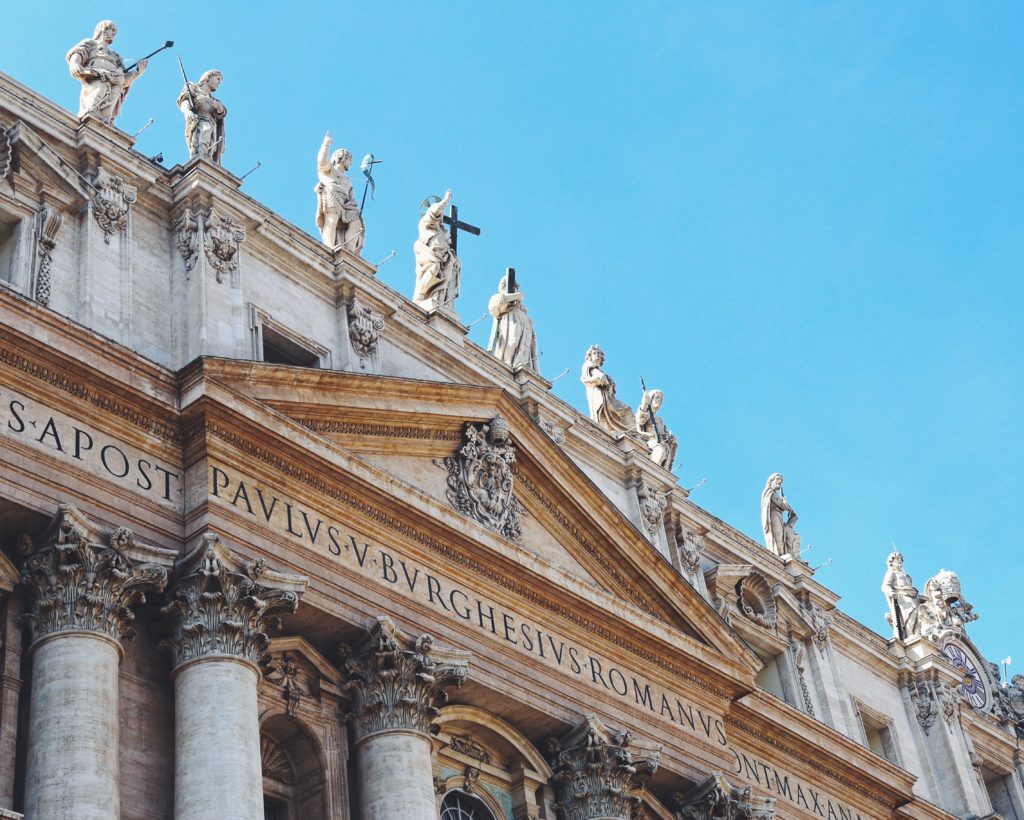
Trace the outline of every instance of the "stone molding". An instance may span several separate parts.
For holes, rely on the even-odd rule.
[[[642,781],[656,771],[660,755],[660,745],[637,741],[629,731],[619,732],[608,729],[594,715],[587,715],[577,726],[560,739],[548,738],[546,750],[553,770],[552,783],[556,796],[556,807],[567,820],[591,820],[595,818],[630,818],[640,799],[629,794],[640,786]]]
[[[108,245],[113,234],[123,232],[127,227],[130,207],[137,199],[137,188],[129,185],[123,177],[111,173],[103,168],[99,168],[94,174],[91,185],[94,192],[90,202],[90,210],[104,234],[104,240]]]
[[[343,644],[341,669],[347,680],[343,687],[352,700],[348,718],[354,727],[357,742],[375,733],[389,731],[413,731],[429,736],[437,733],[438,729],[434,722],[447,698],[444,688],[450,685],[460,687],[468,678],[469,652],[435,647],[431,635],[423,634],[414,638],[401,631],[388,616],[380,616],[369,625],[367,636],[355,649]]]
[[[512,467],[516,457],[515,448],[511,442],[508,422],[498,414],[489,423],[479,425],[467,424],[464,431],[464,443],[456,455],[435,463],[448,471],[446,497],[457,511],[512,541],[520,541],[523,533],[518,516],[526,512],[514,493],[514,479]]]
[[[49,306],[52,288],[52,276],[51,271],[52,255],[56,247],[56,238],[63,221],[61,213],[56,209],[50,206],[45,206],[37,213],[37,254],[39,259],[34,288],[34,297],[41,305]]]
[[[775,820],[775,798],[766,798],[753,795],[751,787],[733,787],[721,773],[715,772],[686,792],[673,792],[668,795],[668,805],[674,810],[677,820]]]
[[[216,534],[205,533],[195,548],[179,560],[166,605],[161,610],[170,623],[172,635],[160,644],[172,651],[174,668],[188,661],[219,656],[239,658],[257,665],[266,664],[270,630],[281,626],[277,612],[294,613],[308,580],[301,576],[281,574],[267,570],[265,560],[247,561],[227,548]]]
[[[132,531],[122,526],[108,536],[71,505],[61,505],[55,518],[44,535],[41,546],[36,547],[27,535],[19,537],[19,547],[26,557],[22,565],[21,582],[29,591],[29,608],[20,619],[30,628],[33,642],[62,631],[79,630],[99,633],[115,641],[134,637],[132,606],[145,602],[144,590],[162,591],[167,584],[168,568],[160,563],[134,563],[124,553],[136,547]]]

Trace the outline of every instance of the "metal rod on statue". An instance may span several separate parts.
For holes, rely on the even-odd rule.
[[[506,269],[507,283],[507,293],[511,294],[517,292],[516,272],[515,268],[510,267]]]
[[[129,72],[138,66],[143,60],[147,60],[164,50],[174,46],[174,41],[167,40],[164,45],[152,52],[146,55],[130,65],[124,71]]]
[[[180,56],[178,56],[179,65],[189,100],[190,105],[194,116],[198,115],[196,108],[194,96],[192,90],[191,85],[187,79],[187,76]]]
[[[257,161],[255,165],[248,171],[239,178],[240,181],[244,181],[246,177],[250,175],[253,172],[261,167],[261,162]]]

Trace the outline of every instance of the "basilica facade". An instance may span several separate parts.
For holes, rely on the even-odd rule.
[[[764,538],[752,539],[691,501],[672,473],[677,441],[659,418],[660,391],[648,390],[636,411],[615,395],[614,367],[596,345],[581,356],[589,413],[563,403],[536,369],[536,335],[512,270],[489,305],[496,331],[489,351],[470,341],[457,309],[459,261],[448,197],[425,205],[407,294],[386,287],[359,253],[364,227],[345,177],[352,154],[320,152],[317,239],[240,192],[240,180],[219,165],[226,116],[212,71],[178,97],[189,131],[190,162],[168,169],[140,154],[114,119],[135,75],[109,55],[113,33],[101,27],[68,60],[84,89],[80,117],[0,74],[0,816],[40,820],[555,820],[1024,817],[1019,721],[1024,717],[1024,679],[1005,684],[969,640],[975,616],[956,575],[894,556],[878,571],[890,620],[884,636],[844,615],[800,555],[795,513],[773,474],[761,493]],[[908,572],[936,572],[919,590]]]

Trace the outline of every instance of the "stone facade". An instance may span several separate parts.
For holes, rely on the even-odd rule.
[[[617,399],[596,345],[583,368],[592,412],[568,408],[531,367],[514,367],[468,342],[453,303],[398,294],[375,279],[375,268],[347,247],[305,234],[238,190],[240,181],[204,155],[166,170],[132,150],[132,139],[108,122],[75,116],[0,74],[0,524],[0,815],[35,818],[394,820],[613,820],[688,818],[922,818],[1024,816],[1020,758],[1024,681],[1004,687],[968,637],[975,614],[953,572],[937,572],[919,593],[899,560],[883,582],[891,620],[887,638],[847,617],[803,561],[778,495],[779,536],[766,547],[694,504],[653,446],[670,435]],[[432,230],[446,243],[443,207]]]

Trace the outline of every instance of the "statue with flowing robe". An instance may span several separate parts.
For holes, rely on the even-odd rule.
[[[788,554],[800,559],[800,538],[794,527],[798,517],[782,493],[783,477],[780,473],[775,473],[770,476],[762,493],[761,502],[761,517],[766,547],[779,556]]]
[[[444,213],[453,195],[449,189],[443,198],[426,209],[419,223],[417,240],[414,244],[414,253],[416,265],[416,280],[413,298],[416,303],[427,310],[435,310],[453,304],[459,293],[461,263],[451,246],[451,239],[444,225]]]
[[[538,355],[533,321],[527,314],[527,310],[523,304],[524,294],[519,290],[509,293],[508,274],[500,280],[498,292],[489,299],[488,309],[494,319],[488,350],[497,358],[514,370],[525,368],[533,372],[538,373],[537,361]]]
[[[113,21],[105,20],[97,24],[92,38],[83,40],[69,51],[66,58],[71,75],[82,83],[78,118],[91,116],[113,126],[133,82],[144,72],[148,64],[146,60],[140,60],[134,71],[127,71],[120,55],[111,48],[117,33],[117,28]]]
[[[225,132],[226,106],[212,95],[217,90],[223,79],[222,73],[217,70],[209,70],[203,74],[197,83],[188,83],[182,90],[177,99],[177,105],[185,117],[185,137],[190,153],[190,158],[202,157],[220,165],[225,149]]]
[[[599,345],[592,345],[587,351],[581,374],[581,381],[586,386],[590,418],[607,431],[620,436],[635,431],[636,423],[634,413],[628,404],[616,398],[614,380],[603,371],[605,356]]]
[[[645,390],[635,417],[637,433],[649,449],[653,461],[667,470],[671,470],[678,448],[677,439],[668,429],[658,413],[663,403],[664,395],[662,390]]]

